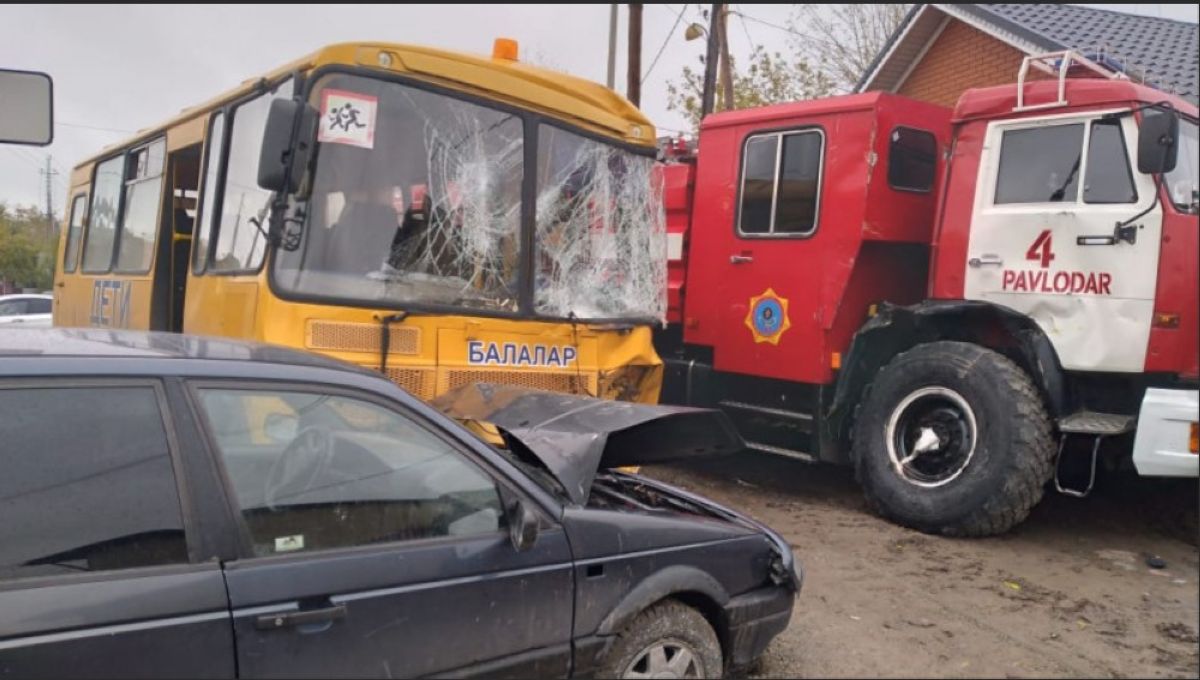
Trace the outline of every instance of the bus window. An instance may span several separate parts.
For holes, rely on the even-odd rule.
[[[162,178],[165,155],[165,141],[160,139],[130,153],[126,171],[124,211],[122,216],[116,270],[125,273],[144,274],[148,272],[153,258],[162,188]]]
[[[85,216],[86,195],[77,195],[72,203],[67,243],[64,252],[63,271],[70,274],[76,270],[79,241]]]
[[[102,162],[96,167],[92,190],[92,198],[88,218],[88,227],[85,240],[82,270],[86,273],[104,273],[110,270],[113,258],[114,238],[119,208],[124,170],[125,156],[121,155]]]
[[[197,217],[199,228],[195,230],[193,246],[193,271],[198,274],[203,272],[207,263],[214,211],[215,197],[218,191],[218,180],[221,154],[225,135],[225,111],[219,111],[213,115],[206,146],[205,173],[203,183],[201,187],[202,197],[201,209]]]
[[[265,253],[266,243],[259,228],[252,221],[258,222],[262,229],[266,229],[272,193],[257,186],[257,169],[262,138],[271,101],[276,98],[291,98],[293,85],[289,80],[272,93],[255,98],[233,109],[231,139],[224,178],[224,188],[217,227],[216,244],[211,269],[220,272],[237,272],[257,270]]]

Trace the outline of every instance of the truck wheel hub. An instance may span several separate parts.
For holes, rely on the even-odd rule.
[[[889,458],[893,468],[902,479],[917,486],[932,488],[950,483],[966,470],[974,453],[977,429],[975,416],[970,406],[960,394],[948,388],[937,386],[919,388],[908,395],[894,409],[887,424],[886,437]]]

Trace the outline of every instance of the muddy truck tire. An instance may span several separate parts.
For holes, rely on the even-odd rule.
[[[851,438],[857,477],[873,510],[894,522],[926,532],[956,536],[985,536],[1003,533],[1023,521],[1039,500],[1052,473],[1055,453],[1050,421],[1041,397],[1028,375],[1011,360],[992,350],[963,342],[937,342],[918,346],[895,357],[876,377],[860,405]]]
[[[675,600],[668,599],[659,602],[639,614],[620,632],[605,658],[596,678],[642,678],[665,677],[690,678],[721,678],[723,673],[722,650],[715,632],[700,612]]]

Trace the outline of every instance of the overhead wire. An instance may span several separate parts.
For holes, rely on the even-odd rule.
[[[658,62],[670,40],[674,34],[686,11],[688,4],[684,4],[682,8],[677,13],[676,19],[650,65],[643,74],[640,82],[644,84]]]

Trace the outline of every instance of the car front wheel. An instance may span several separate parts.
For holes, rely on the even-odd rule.
[[[698,611],[675,600],[665,600],[642,612],[621,631],[601,667],[598,677],[615,678],[719,678],[722,674],[722,654],[719,642],[713,629]]]

